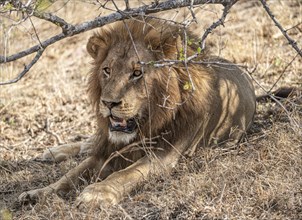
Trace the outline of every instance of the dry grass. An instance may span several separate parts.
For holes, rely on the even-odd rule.
[[[259,103],[254,124],[248,134],[246,139],[240,146],[227,148],[200,148],[193,158],[183,158],[170,176],[155,177],[140,187],[117,206],[97,211],[86,210],[82,212],[72,206],[74,195],[67,199],[54,195],[35,205],[22,205],[16,202],[17,196],[23,191],[47,185],[60,177],[69,169],[77,164],[79,160],[71,160],[58,164],[47,164],[34,160],[48,147],[61,143],[73,142],[84,139],[92,133],[95,126],[92,112],[86,97],[86,82],[90,59],[85,51],[85,44],[90,32],[61,42],[48,49],[42,59],[22,81],[14,85],[0,87],[0,210],[13,215],[14,219],[236,219],[302,219],[302,138],[301,134],[302,114],[302,95],[299,91],[289,99],[282,101],[288,112],[275,103]],[[287,85],[301,87],[302,77],[302,59],[298,56],[290,66],[286,67],[296,54],[266,15],[262,7],[255,1],[245,1],[235,5],[230,14],[224,28],[220,27],[211,37],[214,53],[236,62],[246,64],[252,68],[257,64],[257,68],[253,75],[255,79],[264,89],[269,90],[280,76],[276,87]],[[298,46],[302,48],[302,5],[300,0],[284,1],[270,1],[271,8],[285,28],[298,24],[298,29],[289,29],[289,34],[298,41]],[[28,37],[24,40],[24,29],[20,28],[12,30],[9,43],[11,52],[19,50],[28,44],[34,42]],[[76,22],[98,14],[98,10],[91,10],[83,15],[73,16],[77,10],[84,9],[75,2],[67,9],[60,10],[58,14]],[[210,22],[220,11],[219,7],[207,6],[202,9],[200,20]],[[0,67],[0,80],[8,78],[4,74],[18,72],[22,67],[22,61]],[[49,29],[42,21],[34,20],[42,39],[47,37]],[[255,82],[257,95],[264,92]],[[294,126],[289,120],[296,120],[300,127]],[[4,38],[1,38],[1,52]]]

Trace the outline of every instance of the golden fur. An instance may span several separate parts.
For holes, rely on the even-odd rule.
[[[26,197],[34,198],[55,191],[67,190],[76,183],[79,175],[88,169],[94,169],[98,176],[104,180],[86,187],[77,200],[77,204],[116,204],[140,182],[148,177],[150,173],[160,174],[165,169],[169,171],[177,162],[180,155],[188,154],[192,155],[197,147],[223,143],[227,140],[238,141],[251,124],[255,110],[255,100],[254,89],[249,77],[233,64],[223,59],[209,56],[205,50],[187,66],[182,61],[196,53],[198,49],[198,39],[189,33],[186,39],[183,34],[183,30],[178,27],[165,22],[154,20],[131,20],[118,22],[100,29],[100,31],[89,39],[87,50],[94,60],[92,72],[89,81],[89,94],[96,113],[98,128],[94,137],[88,142],[92,152],[89,158],[67,174],[68,178],[64,177],[49,187],[30,191],[20,196],[21,200]],[[49,159],[53,156],[58,160],[62,160],[65,156],[77,154],[80,150],[86,149],[87,145],[78,144],[71,147],[67,146],[50,149],[53,153],[45,152],[44,157]],[[120,125],[131,119],[135,120],[137,127],[128,133],[109,129],[116,123]],[[159,60],[166,60],[175,61],[174,65],[163,65],[158,68],[154,66],[163,64]]]

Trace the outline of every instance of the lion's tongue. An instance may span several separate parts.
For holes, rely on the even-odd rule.
[[[110,117],[110,121],[112,126],[115,127],[122,127],[126,128],[127,126],[127,121],[124,119],[119,118],[115,117],[114,118]]]
[[[127,120],[113,116],[110,116],[110,131],[123,132],[127,133],[131,133],[135,130],[137,126],[136,122],[134,118],[131,118]]]

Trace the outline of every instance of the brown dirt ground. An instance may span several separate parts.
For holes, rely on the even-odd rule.
[[[19,204],[16,199],[21,192],[47,185],[53,182],[77,164],[81,158],[72,159],[59,164],[42,162],[37,160],[44,150],[54,145],[82,140],[93,133],[95,126],[93,116],[86,94],[86,83],[91,61],[85,50],[85,44],[91,32],[67,39],[48,48],[40,61],[19,83],[0,87],[0,219],[10,219],[10,214],[15,219],[302,219],[302,137],[301,133],[302,115],[302,93],[298,91],[289,98],[281,101],[282,106],[271,102],[258,103],[255,122],[244,141],[239,146],[229,147],[199,149],[193,158],[183,158],[170,176],[155,177],[140,186],[117,206],[97,211],[88,210],[80,211],[73,206],[74,196],[78,194],[83,187],[68,197],[51,196],[36,204]],[[302,59],[298,55],[290,65],[296,54],[268,17],[259,3],[255,1],[242,1],[235,5],[228,16],[225,27],[219,27],[209,38],[213,47],[213,53],[238,63],[246,65],[251,69],[258,66],[252,74],[257,94],[263,94],[263,88],[268,91],[277,81],[275,88],[282,86],[302,87]],[[298,0],[269,1],[272,10],[285,28],[296,27],[287,31],[297,41],[298,45],[302,49],[302,2]],[[1,24],[0,49],[2,56],[6,44],[10,54],[36,43],[31,26],[27,22],[8,31],[5,21]],[[61,9],[62,3],[53,6],[59,15],[75,23],[94,17],[100,13],[96,6],[86,1],[71,1]],[[200,31],[221,13],[221,7],[211,6],[202,6],[199,15],[199,28],[196,32]],[[0,67],[0,80],[5,80],[21,70],[25,59]],[[60,31],[42,21],[33,19],[35,25],[41,39]]]

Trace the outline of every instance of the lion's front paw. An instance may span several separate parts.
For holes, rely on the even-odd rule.
[[[120,200],[121,199],[121,195],[119,191],[115,188],[112,186],[106,184],[100,183],[96,183],[94,184],[86,187],[82,193],[79,196],[76,201],[76,206],[80,208],[85,207],[99,207],[113,205],[117,204]]]
[[[32,190],[25,192],[24,192],[18,197],[18,201],[21,202],[34,202],[38,200],[39,199],[44,197],[52,192],[52,189],[48,187],[44,187],[46,188],[43,188]]]
[[[48,149],[46,149],[43,153],[42,159],[43,158],[45,160],[49,160],[53,161],[60,162],[67,159],[70,155],[70,153],[64,151],[64,146],[66,145],[62,145],[60,146],[52,147]]]
[[[88,143],[76,142],[77,143],[66,144],[58,146],[52,147],[44,151],[43,155],[43,159],[46,160],[50,160],[58,162],[65,160],[70,157],[73,157],[79,154],[88,153],[91,151],[91,146],[88,141]]]

